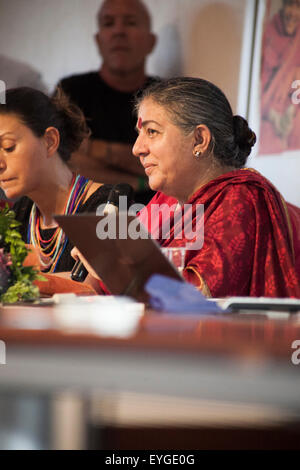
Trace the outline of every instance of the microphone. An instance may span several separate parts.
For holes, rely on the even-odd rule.
[[[127,197],[127,203],[126,208],[128,211],[128,208],[133,201],[133,191],[132,187],[128,184],[124,183],[121,184],[118,184],[114,185],[110,192],[108,196],[108,199],[106,205],[104,209],[104,215],[108,215],[112,213],[113,213],[117,214],[119,210],[119,203],[120,203],[119,199],[122,195]]]
[[[127,196],[127,201],[126,210],[130,206],[133,201],[133,188],[129,184],[123,183],[121,184],[117,184],[113,186],[108,196],[107,202],[104,208],[103,216],[106,216],[113,213],[116,214],[119,212],[119,200],[120,196]],[[71,279],[78,282],[82,282],[87,278],[88,272],[81,261],[77,259],[71,272]]]

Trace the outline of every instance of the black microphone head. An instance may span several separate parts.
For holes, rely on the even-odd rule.
[[[117,206],[115,207],[119,207],[119,197],[122,196],[126,196],[127,198],[127,206],[128,206],[132,203],[133,199],[133,189],[129,184],[123,183],[118,184],[114,185],[109,194],[107,203]]]

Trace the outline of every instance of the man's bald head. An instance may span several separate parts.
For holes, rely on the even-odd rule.
[[[140,19],[145,25],[150,32],[151,28],[151,17],[149,12],[144,3],[140,0],[104,0],[98,12],[97,17],[97,21],[99,28],[101,24],[101,20],[106,13],[109,9],[111,7],[117,6],[118,4],[127,9],[129,13],[134,13],[139,16]]]
[[[105,0],[102,5],[98,14],[98,23],[99,29],[96,35],[96,40],[102,60],[101,75],[109,80],[109,76],[113,74],[132,74],[143,78],[146,57],[152,52],[156,39],[150,28],[150,16],[144,4],[139,0]]]

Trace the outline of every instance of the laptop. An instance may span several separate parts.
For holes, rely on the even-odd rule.
[[[154,274],[161,274],[183,282],[183,278],[177,270],[162,253],[159,244],[151,238],[147,231],[137,218],[124,213],[123,218],[115,217],[115,233],[110,233],[110,237],[99,239],[96,231],[103,233],[106,226],[107,216],[100,216],[93,214],[59,215],[55,215],[55,219],[73,244],[83,255],[113,295],[124,295],[132,297],[138,301],[147,303],[148,295],[144,288],[149,278]]]

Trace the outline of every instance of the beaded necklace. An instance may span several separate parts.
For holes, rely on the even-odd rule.
[[[61,228],[57,227],[52,235],[48,240],[44,240],[41,236],[40,231],[40,211],[34,202],[33,204],[30,215],[27,234],[27,242],[31,244],[39,249],[41,265],[49,272],[55,272],[57,266],[60,258],[66,247],[68,240]],[[90,180],[82,176],[74,174],[72,178],[69,195],[65,205],[63,213],[66,215],[76,213],[81,202],[85,200],[86,195],[92,183]],[[46,262],[42,259],[43,255],[49,258],[49,262]]]

